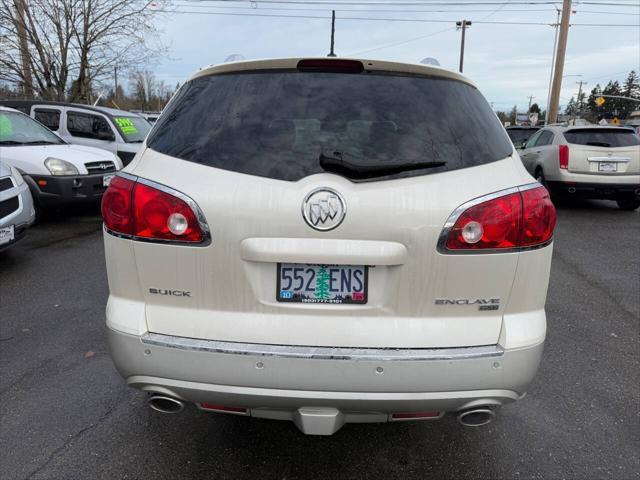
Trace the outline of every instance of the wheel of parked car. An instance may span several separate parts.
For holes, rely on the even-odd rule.
[[[638,209],[640,206],[640,200],[634,199],[628,199],[624,200],[616,200],[616,204],[617,203],[619,208],[623,210],[630,210],[630,211]]]
[[[535,175],[534,177],[538,183],[539,183],[546,188],[546,183],[545,179],[544,174],[541,168],[538,168],[535,173]]]

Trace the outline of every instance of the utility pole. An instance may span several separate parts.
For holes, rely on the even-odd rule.
[[[461,42],[460,57],[459,68],[459,72],[463,72],[464,51],[465,45],[465,36],[466,28],[471,26],[473,22],[465,20],[457,21],[456,24],[457,29],[462,29]]]
[[[118,96],[118,65],[114,66],[114,98],[117,104]]]
[[[19,47],[20,51],[23,75],[23,83],[22,81],[23,95],[27,98],[32,98],[33,94],[33,83],[28,46],[25,17],[25,7],[24,0],[14,0],[14,5],[16,9],[17,25],[16,24],[19,41]]]
[[[552,83],[554,67],[558,38],[558,28],[560,24],[560,18],[561,10],[556,7],[557,15],[557,19],[554,25],[554,45],[552,55],[552,59],[550,71],[548,89],[546,110],[545,113],[545,124],[548,123],[550,107],[550,102]]]
[[[334,51],[334,47],[335,27],[335,10],[332,10],[332,15],[331,32],[330,51],[328,55],[328,57],[336,57],[336,55]]]
[[[579,115],[582,111],[581,105],[582,88],[583,84],[587,85],[587,82],[580,80],[581,81],[575,83],[579,84],[579,87],[578,94],[576,103],[576,107],[575,107],[573,112],[572,113],[573,120],[575,126],[575,120],[576,116],[575,111],[577,109]]]
[[[536,98],[532,95],[528,97],[529,99],[528,108],[527,113],[529,114],[531,111],[531,107],[533,97],[534,98]]]
[[[549,104],[549,123],[556,123],[557,119],[557,113],[559,105],[560,92],[562,84],[563,71],[565,58],[571,10],[571,0],[563,0],[563,4],[558,43],[558,52],[555,60],[554,77],[552,87],[551,98]]]

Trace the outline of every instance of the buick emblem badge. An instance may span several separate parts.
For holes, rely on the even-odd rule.
[[[322,187],[313,190],[306,195],[302,204],[302,214],[304,219],[309,226],[320,231],[328,231],[337,228],[342,222],[346,214],[346,206],[344,200],[340,194],[334,190],[328,187]]]

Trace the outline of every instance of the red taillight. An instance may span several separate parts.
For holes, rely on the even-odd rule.
[[[564,169],[568,169],[569,161],[569,149],[568,145],[559,145],[559,168]]]
[[[436,418],[440,417],[440,412],[436,411],[431,412],[427,412],[405,413],[394,413],[390,416],[395,420],[408,419],[417,419]]]
[[[521,192],[523,204],[523,221],[522,236],[520,245],[524,247],[539,245],[546,242],[552,237],[556,221],[556,212],[547,190],[544,186],[538,188],[534,188]]]
[[[205,403],[199,403],[200,408],[204,410],[219,412],[231,413],[242,414],[247,414],[247,408],[241,407],[230,406],[220,405]]]
[[[116,233],[144,239],[166,241],[174,241],[192,243],[198,243],[204,240],[204,233],[192,208],[182,199],[172,194],[146,184],[137,182],[128,178],[116,176],[112,180],[102,199],[102,213],[106,228]]]
[[[522,209],[520,193],[518,192],[478,204],[468,209],[461,214],[451,231],[446,245],[449,250],[466,249],[501,249],[517,247],[520,235],[522,216]]]
[[[470,207],[460,214],[449,232],[445,245],[447,250],[505,250],[536,246],[545,243],[551,239],[555,225],[555,211],[547,190],[541,186],[493,198]]]
[[[107,228],[115,232],[128,235],[133,234],[134,224],[132,214],[132,192],[136,182],[123,177],[115,176],[111,181],[107,190],[103,195],[101,208],[104,221]]]

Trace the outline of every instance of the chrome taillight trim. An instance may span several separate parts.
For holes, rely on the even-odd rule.
[[[539,249],[547,246],[553,242],[553,235],[548,241],[538,244],[529,246],[499,249],[469,249],[449,250],[446,246],[446,242],[453,227],[462,213],[468,209],[482,203],[498,198],[515,193],[522,192],[536,188],[544,188],[541,184],[536,182],[506,189],[491,193],[471,200],[457,207],[448,218],[440,234],[437,245],[437,252],[448,255],[510,253]]]
[[[190,208],[196,217],[200,228],[203,234],[203,240],[200,242],[193,242],[174,240],[154,239],[116,232],[108,228],[103,223],[104,231],[116,237],[149,243],[186,246],[201,247],[207,246],[211,244],[211,233],[204,214],[198,204],[190,197],[184,193],[162,184],[121,171],[115,175],[150,187],[151,187],[176,197],[185,202]]]

